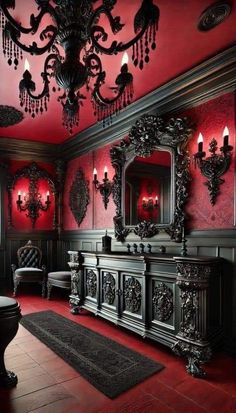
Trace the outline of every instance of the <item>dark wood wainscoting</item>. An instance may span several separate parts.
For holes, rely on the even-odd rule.
[[[69,269],[68,265],[69,257],[67,251],[73,250],[98,251],[102,251],[102,238],[105,234],[105,230],[81,230],[79,231],[63,231],[58,238],[57,231],[39,231],[20,233],[10,231],[6,235],[5,242],[0,251],[0,288],[11,288],[12,282],[11,263],[16,263],[16,252],[19,247],[23,245],[30,239],[42,249],[44,260],[48,271],[63,269]],[[229,353],[236,355],[236,244],[235,229],[230,230],[193,231],[186,236],[188,255],[195,255],[219,257],[224,258],[224,272],[222,289],[225,304],[222,316],[222,322],[224,326],[225,348]],[[147,252],[147,244],[151,243],[153,252],[158,252],[161,246],[166,247],[166,253],[176,255],[181,254],[181,244],[177,244],[171,241],[166,234],[159,234],[158,236],[142,241]],[[124,244],[115,240],[114,233],[111,229],[107,232],[112,238],[112,251],[127,251],[127,245],[129,242],[132,251],[133,242],[137,244],[139,249],[140,239],[135,236],[129,236]]]

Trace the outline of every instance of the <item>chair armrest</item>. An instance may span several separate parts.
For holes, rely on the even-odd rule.
[[[44,265],[42,265],[41,269],[42,269],[45,274],[46,274],[46,266]]]

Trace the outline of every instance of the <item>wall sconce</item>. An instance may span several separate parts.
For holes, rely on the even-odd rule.
[[[21,196],[21,191],[18,191],[18,198],[16,202],[17,206],[17,209],[21,212],[28,211],[27,215],[25,216],[30,218],[32,223],[32,227],[34,228],[36,220],[40,216],[39,211],[47,211],[51,202],[50,201],[50,197],[49,190],[48,192],[47,190],[45,203],[43,204],[41,200],[42,196],[38,191],[36,187],[30,187],[30,189],[28,193],[24,193]],[[23,195],[23,200],[22,201],[22,197]]]
[[[154,201],[152,197],[150,197],[147,199],[144,197],[142,200],[142,206],[144,210],[151,211],[155,208],[157,208],[159,204],[159,201],[158,196],[156,196]]]
[[[103,203],[106,210],[109,201],[109,197],[112,191],[113,183],[112,181],[109,181],[107,167],[105,166],[104,170],[104,174],[103,183],[99,183],[99,182],[97,179],[97,172],[96,168],[94,168],[93,175],[93,183],[95,187],[96,191],[99,190],[101,195],[102,195]]]
[[[206,154],[203,150],[203,137],[201,133],[199,134],[198,141],[198,152],[194,155],[195,165],[199,167],[202,174],[209,180],[204,183],[208,188],[210,196],[210,201],[213,206],[216,202],[216,198],[219,192],[219,186],[225,181],[220,178],[228,169],[230,165],[231,160],[231,156],[230,151],[232,151],[233,147],[229,145],[229,131],[227,127],[225,127],[223,133],[223,145],[220,149],[220,154],[216,154],[217,148],[217,143],[216,139],[212,139],[209,145],[209,151],[212,155],[203,160]]]

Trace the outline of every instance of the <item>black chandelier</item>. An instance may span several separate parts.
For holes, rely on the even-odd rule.
[[[112,12],[117,0],[102,0],[97,8],[92,7],[99,0],[34,0],[38,7],[39,12],[37,16],[33,14],[30,17],[30,27],[24,27],[14,19],[9,12],[10,8],[15,8],[15,0],[0,0],[3,53],[8,60],[8,64],[17,67],[19,62],[23,57],[22,50],[33,55],[40,55],[47,53],[41,75],[43,83],[43,89],[38,95],[34,94],[36,88],[29,69],[25,68],[23,77],[19,84],[20,94],[20,105],[33,117],[47,110],[47,105],[50,98],[50,91],[49,86],[51,78],[55,78],[57,85],[63,89],[63,94],[57,98],[63,108],[63,125],[72,133],[73,127],[79,125],[79,111],[85,97],[79,90],[84,86],[90,91],[95,114],[99,121],[109,118],[131,102],[133,94],[133,76],[128,70],[127,62],[123,63],[115,82],[115,86],[110,88],[113,92],[111,97],[103,97],[101,89],[106,80],[106,73],[103,69],[99,54],[115,55],[132,47],[132,62],[142,70],[145,63],[149,63],[150,49],[156,49],[156,32],[158,27],[159,13],[158,7],[154,5],[152,0],[143,0],[140,8],[134,18],[134,38],[125,43],[114,40],[107,46],[109,35],[101,24],[105,16],[109,22],[110,28],[114,36],[123,29],[123,25],[120,16],[113,17]],[[53,23],[40,30],[39,39],[44,42],[42,46],[38,46],[37,42],[27,45],[21,42],[21,35],[34,35],[38,30],[43,18],[46,14],[50,15]],[[63,56],[57,45],[62,47],[64,51]],[[51,90],[56,91],[55,86]]]

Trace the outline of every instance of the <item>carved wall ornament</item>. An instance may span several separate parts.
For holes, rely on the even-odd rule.
[[[157,320],[163,322],[169,320],[171,316],[173,313],[173,291],[164,283],[160,283],[155,286],[155,287],[153,291],[153,295],[152,299],[155,316],[156,316]]]
[[[134,233],[140,237],[141,239],[154,236],[155,235],[159,233],[159,230],[157,226],[153,223],[149,221],[145,221],[145,220],[136,225],[134,231]]]
[[[89,205],[89,186],[88,182],[85,178],[82,168],[79,168],[77,172],[74,180],[71,186],[70,192],[69,195],[69,205],[75,219],[79,227],[86,214],[87,208],[88,203]]]
[[[97,293],[97,277],[96,273],[92,270],[87,271],[86,280],[87,294],[92,297],[95,297]]]
[[[0,127],[6,127],[14,125],[20,123],[23,119],[23,112],[20,111],[14,107],[5,105],[0,105]]]
[[[124,294],[125,304],[125,309],[133,313],[137,313],[139,310],[141,306],[142,296],[142,288],[140,282],[134,277],[129,277],[125,282]]]
[[[12,226],[12,193],[15,188],[16,183],[19,179],[24,178],[28,179],[29,183],[29,195],[33,199],[38,195],[38,186],[39,180],[45,180],[48,184],[51,192],[54,196],[55,200],[55,204],[57,203],[58,195],[57,185],[56,184],[53,177],[44,169],[39,167],[36,162],[32,162],[32,163],[16,171],[13,177],[10,173],[8,176],[7,190],[8,190],[8,227],[11,228]],[[32,202],[29,206],[26,216],[30,218],[32,223],[32,227],[34,227],[36,221],[40,215],[37,203],[35,198],[35,202]],[[57,228],[58,222],[58,214],[56,208],[54,208],[53,227],[54,229]]]
[[[115,287],[116,283],[115,278],[111,273],[106,273],[103,278],[103,284],[104,296],[104,300],[107,304],[111,305],[114,303],[115,297]]]
[[[198,29],[201,31],[208,31],[212,29],[224,21],[230,14],[232,9],[232,4],[228,1],[218,1],[206,8],[203,12],[200,17],[198,25]]]
[[[113,199],[116,206],[116,214],[114,218],[115,236],[118,241],[124,242],[129,233],[133,232],[143,238],[147,237],[152,237],[158,233],[160,229],[167,232],[173,241],[181,242],[185,216],[184,211],[184,206],[188,197],[187,186],[190,180],[189,167],[190,159],[186,149],[187,142],[192,132],[192,127],[187,118],[172,118],[167,121],[155,115],[150,115],[146,114],[136,121],[135,125],[131,129],[127,138],[123,139],[119,145],[114,145],[110,151],[111,161],[115,171],[112,190]],[[155,223],[143,221],[134,226],[125,226],[124,222],[122,200],[122,187],[124,171],[127,161],[136,156],[148,157],[159,147],[169,148],[173,155],[174,187],[174,193],[173,195],[175,200],[174,213],[170,224],[162,225],[161,226]]]

